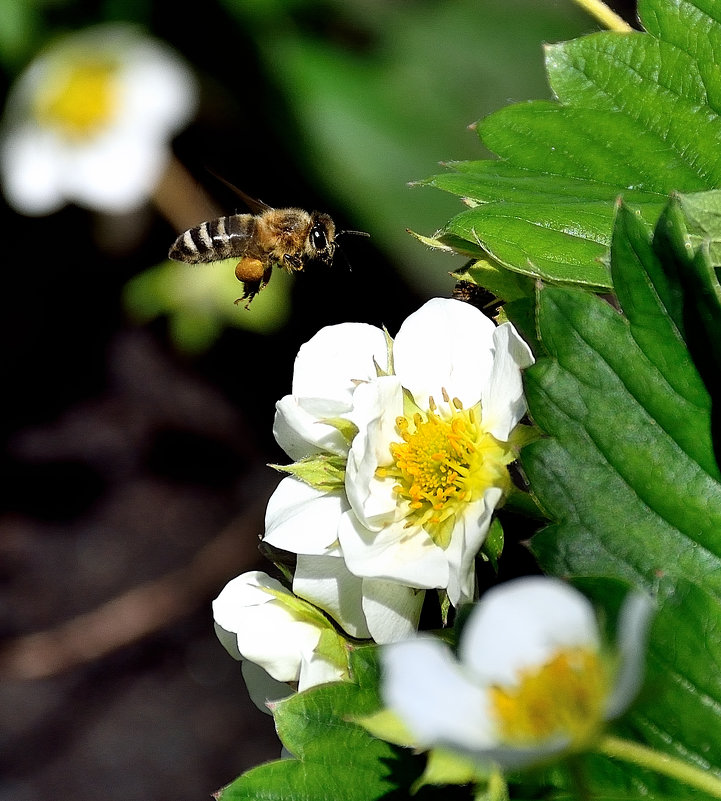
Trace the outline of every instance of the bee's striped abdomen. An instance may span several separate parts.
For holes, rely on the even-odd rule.
[[[192,264],[197,263],[216,261],[232,257],[242,257],[246,252],[249,240],[255,225],[254,216],[246,214],[236,214],[205,222],[186,231],[178,237],[169,252],[169,258]]]

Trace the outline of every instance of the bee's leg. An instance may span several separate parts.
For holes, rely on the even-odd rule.
[[[245,308],[248,309],[253,299],[258,293],[262,287],[261,286],[260,282],[243,282],[244,294],[233,302],[237,305],[246,299]]]
[[[247,310],[255,296],[266,286],[270,279],[272,272],[272,265],[265,268],[260,278],[256,280],[245,280],[238,275],[243,262],[253,262],[262,263],[255,259],[243,258],[236,268],[236,276],[242,281],[244,292],[242,297],[235,300],[235,305],[247,299],[245,306]]]
[[[303,264],[301,260],[297,255],[287,253],[283,255],[283,257],[285,263],[284,265],[287,271],[291,272],[303,270]]]

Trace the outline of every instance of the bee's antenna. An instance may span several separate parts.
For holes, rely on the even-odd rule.
[[[335,234],[336,238],[342,235],[354,235],[366,237],[370,237],[370,234],[366,232],[354,230],[342,230]]]
[[[339,231],[335,236],[336,239],[344,234],[353,234],[356,236],[371,236],[364,231]],[[353,272],[353,268],[351,267],[350,262],[339,242],[338,245],[338,249],[343,257],[343,260],[348,268],[348,272],[351,273]]]
[[[369,233],[360,231],[352,230],[341,230],[336,233],[335,237],[336,239],[342,235],[354,235],[366,237],[370,237]],[[338,249],[342,255],[345,262],[348,268],[348,272],[352,272],[352,267],[348,258],[342,247],[338,243]]]

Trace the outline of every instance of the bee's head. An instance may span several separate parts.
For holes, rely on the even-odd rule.
[[[310,258],[316,260],[320,261],[328,265],[332,263],[336,247],[335,240],[335,225],[331,217],[325,213],[313,212],[311,215],[311,225],[306,244],[306,250]]]

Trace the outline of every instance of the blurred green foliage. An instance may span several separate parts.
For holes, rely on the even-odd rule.
[[[334,207],[342,210],[352,227],[364,230],[419,295],[449,294],[453,281],[448,274],[462,265],[460,257],[432,251],[407,233],[407,228],[430,236],[459,210],[459,199],[408,184],[436,172],[438,161],[480,158],[487,155],[469,125],[510,102],[551,97],[543,71],[542,42],[561,41],[597,28],[570,0],[540,3],[535,0],[391,0],[225,0],[202,5],[204,30],[237,31],[239,43],[253,42],[250,52],[239,44],[236,71],[208,72],[221,62],[208,57],[218,45],[208,36],[193,41],[194,15],[189,11],[157,7],[148,0],[120,3],[110,0],[89,9],[78,2],[0,0],[0,60],[9,82],[43,44],[62,31],[114,18],[145,24],[150,34],[167,40],[196,67],[207,90],[203,113],[223,115],[208,107],[225,97],[234,97],[253,123],[253,114],[268,113],[267,124],[287,146],[283,157],[298,160],[291,166]],[[171,331],[184,349],[202,350],[229,324],[258,329],[257,316],[233,306],[225,288],[208,276],[208,293],[218,292],[215,301],[199,300],[194,285],[198,278],[182,265],[158,265],[146,281],[137,282],[124,295],[136,319],[165,315],[172,319]],[[286,285],[279,282],[271,307],[285,303]],[[282,325],[285,316],[279,313],[264,324],[265,331]],[[258,102],[268,94],[283,99],[276,114],[271,103]],[[285,201],[282,195],[262,198],[279,206]],[[248,63],[261,82],[246,77]],[[253,152],[254,158],[271,160],[272,155]],[[242,140],[238,144],[238,163],[243,159]]]
[[[234,270],[235,262],[226,260],[212,265],[187,266],[166,261],[141,273],[126,284],[123,301],[135,321],[141,323],[151,320],[162,314],[167,316],[170,335],[183,350],[189,352],[201,352],[211,345],[225,327],[241,327],[261,333],[268,333],[281,327],[287,320],[289,310],[287,300],[291,276],[284,271],[276,270],[272,282],[254,301],[251,309],[245,310],[242,303],[236,305],[231,301],[242,294],[242,287],[235,278]]]
[[[542,42],[563,40],[593,29],[593,23],[570,2],[539,3],[534,0],[462,0],[458,2],[389,2],[382,0],[318,3],[245,2],[225,0],[227,8],[245,28],[251,29],[268,76],[290,101],[295,119],[287,131],[299,141],[299,157],[328,195],[344,206],[357,226],[371,232],[375,242],[390,253],[407,279],[430,294],[449,292],[446,260],[425,250],[405,232],[407,228],[431,234],[458,208],[458,203],[417,189],[409,190],[408,183],[426,176],[440,161],[486,155],[468,126],[507,102],[550,96],[543,71]],[[321,29],[309,31],[293,12],[307,12],[313,7]]]

